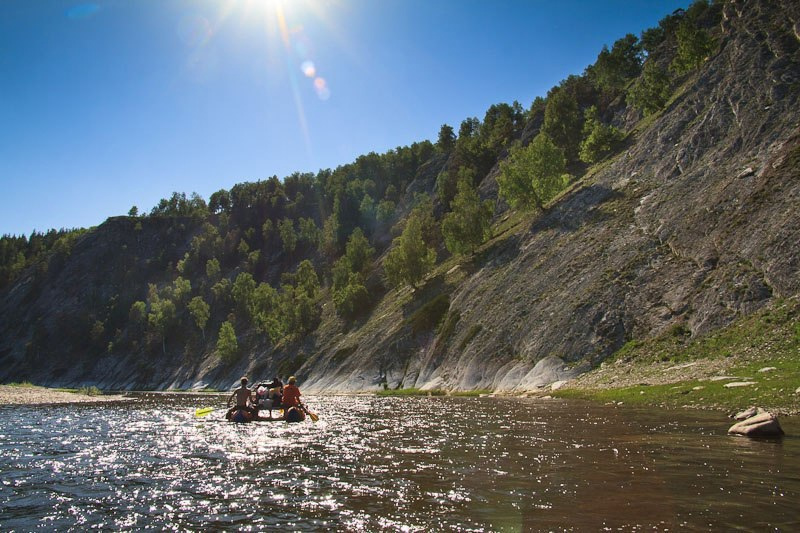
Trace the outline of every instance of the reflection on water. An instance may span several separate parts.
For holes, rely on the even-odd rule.
[[[121,405],[0,408],[0,529],[198,529],[261,530],[279,526],[286,530],[417,531],[445,530],[506,531],[634,529],[701,529],[796,530],[800,525],[800,438],[792,420],[782,420],[789,436],[777,442],[726,436],[729,421],[717,413],[653,412],[569,402],[488,398],[423,398],[311,397],[309,404],[322,417],[318,423],[286,424],[282,422],[237,425],[222,421],[222,409],[200,420],[193,417],[194,409],[224,399],[206,396],[144,394],[135,402]]]

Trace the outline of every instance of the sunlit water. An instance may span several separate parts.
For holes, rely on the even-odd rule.
[[[782,420],[788,436],[781,440],[755,440],[726,436],[729,421],[717,413],[646,411],[581,403],[527,399],[453,398],[310,397],[309,406],[320,415],[320,422],[231,424],[221,420],[223,410],[198,420],[192,415],[197,407],[225,402],[218,397],[149,394],[127,404],[0,408],[0,530],[166,529],[291,530],[510,531],[569,530],[798,530],[800,524],[800,432],[794,419]]]

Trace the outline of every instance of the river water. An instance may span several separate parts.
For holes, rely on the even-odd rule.
[[[223,409],[195,420],[194,409],[208,405],[223,406],[224,398],[193,395],[143,394],[125,404],[0,408],[0,527],[3,531],[111,529],[205,530],[486,531],[712,530],[795,531],[800,527],[800,430],[794,419],[781,420],[788,436],[780,440],[755,440],[725,435],[730,421],[718,413],[646,410],[563,401],[510,398],[431,398],[309,397],[307,405],[321,416],[319,422],[234,424],[222,421]]]

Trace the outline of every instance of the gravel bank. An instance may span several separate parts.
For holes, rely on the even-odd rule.
[[[76,403],[100,403],[121,401],[133,399],[122,395],[104,395],[92,396],[76,392],[72,392],[49,389],[44,387],[32,386],[0,385],[0,406],[5,405],[63,404]]]

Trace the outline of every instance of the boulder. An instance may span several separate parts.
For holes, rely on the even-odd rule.
[[[756,415],[766,412],[766,411],[759,407],[752,406],[745,410],[732,415],[732,418],[738,421],[742,421],[755,416]]]
[[[763,412],[737,423],[729,428],[728,433],[731,434],[753,437],[776,437],[785,435],[777,419],[777,416],[768,412]]]

